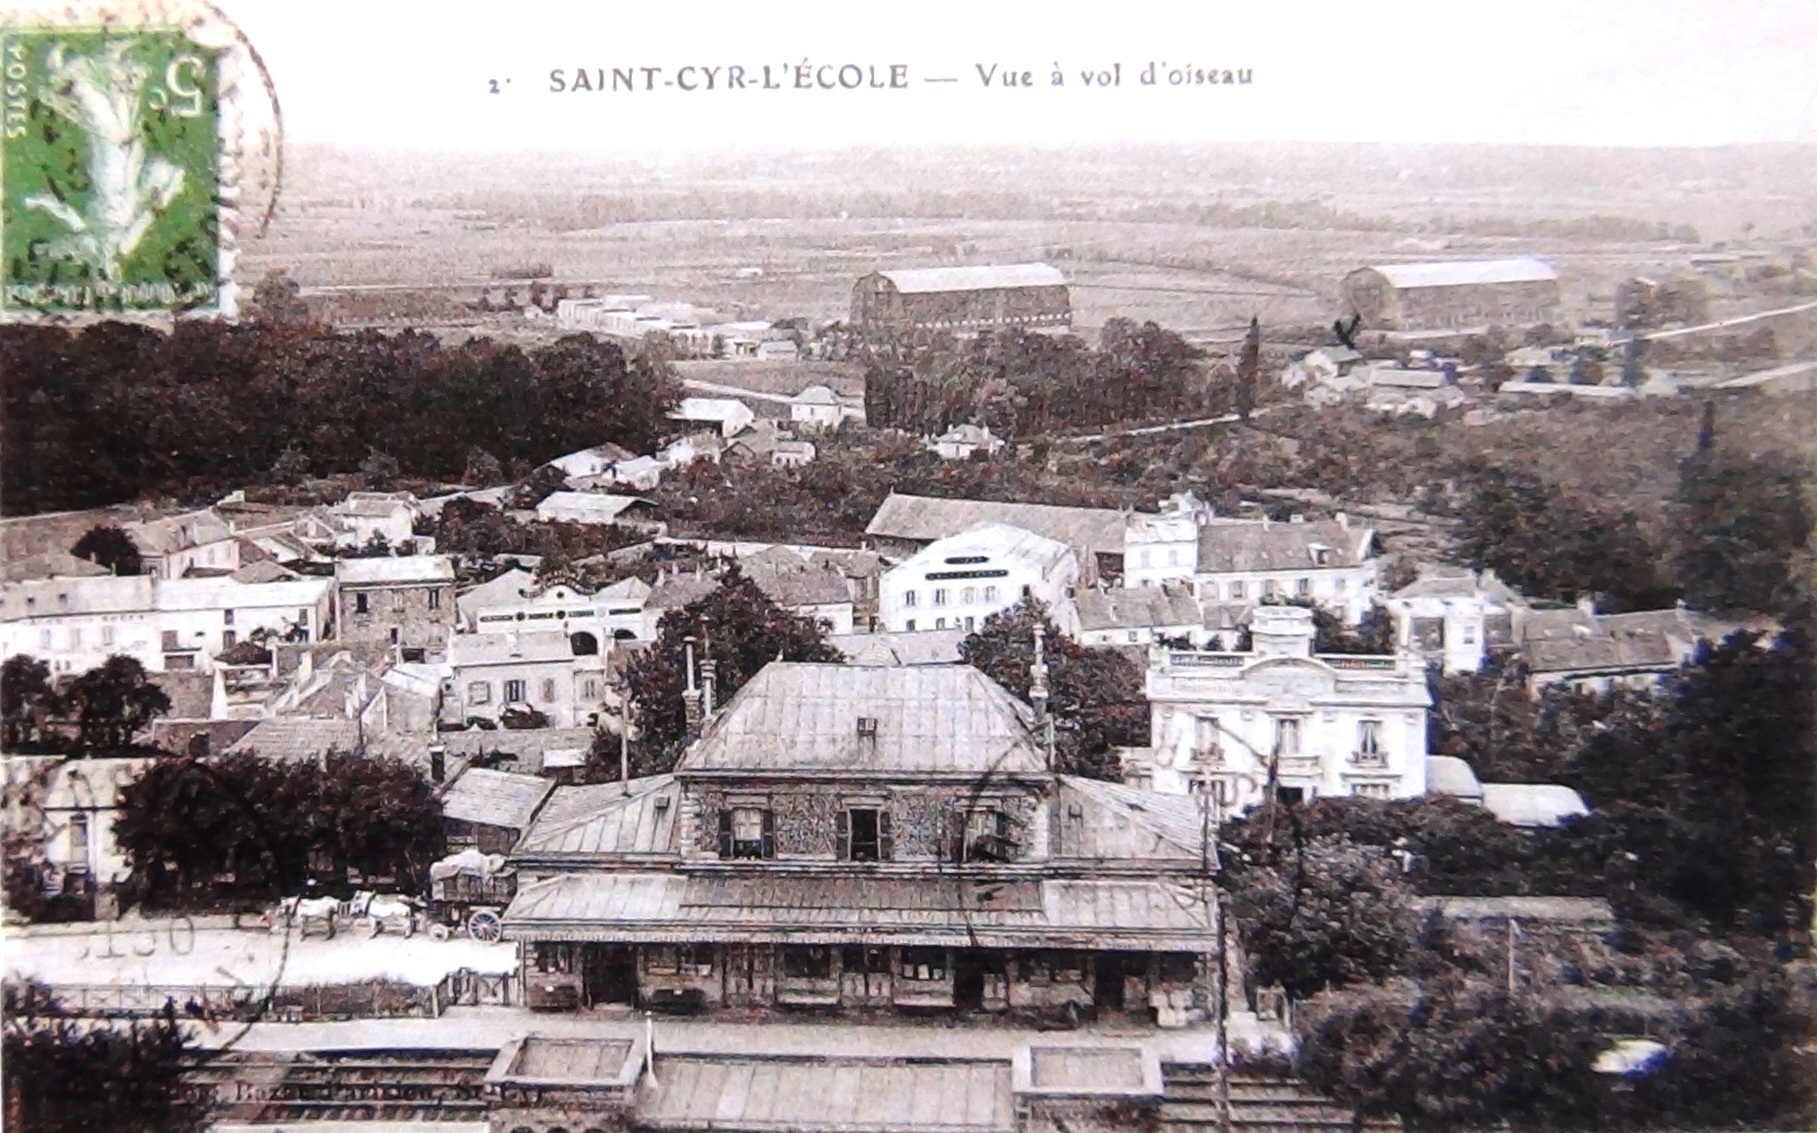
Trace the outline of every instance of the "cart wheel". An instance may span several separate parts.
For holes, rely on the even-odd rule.
[[[502,921],[497,913],[489,910],[480,910],[471,914],[467,927],[468,935],[475,941],[486,943],[498,942],[502,937]]]
[[[451,935],[451,931],[448,925],[437,923],[430,926],[429,933],[431,938],[437,941],[445,941],[449,939]]]

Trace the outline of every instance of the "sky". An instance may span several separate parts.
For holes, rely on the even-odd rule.
[[[766,3],[515,0],[482,4],[406,0],[218,0],[268,62],[291,141],[477,151],[1087,141],[1334,141],[1668,146],[1817,140],[1817,3],[1812,0],[1369,0],[1041,3],[929,0]],[[553,69],[571,89],[576,72],[660,66],[654,91],[550,90]],[[1168,75],[1183,68],[1250,71],[1249,84],[1169,85]],[[1032,87],[984,85],[980,68],[1032,78]],[[714,90],[663,88],[664,80],[705,85],[705,72],[678,69],[719,67]],[[1120,84],[1106,89],[1081,78],[1121,64]],[[843,64],[846,78],[886,83],[886,89],[836,89]],[[723,89],[731,65],[745,67],[747,90]],[[764,63],[783,90],[756,90]],[[1147,64],[1158,65],[1153,86],[1139,81]],[[804,62],[809,90],[793,89]],[[895,64],[903,86],[887,89]]]

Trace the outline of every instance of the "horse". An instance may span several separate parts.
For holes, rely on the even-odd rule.
[[[407,938],[415,934],[418,904],[410,899],[395,895],[382,895],[372,891],[359,891],[342,907],[346,916],[364,920],[369,926],[370,935],[377,936],[388,927],[397,929]]]
[[[333,937],[335,930],[335,919],[341,903],[332,897],[309,898],[298,896],[282,898],[278,903],[276,913],[271,919],[271,931],[277,933],[295,924],[300,935],[306,933],[312,925],[325,927],[327,936]]]

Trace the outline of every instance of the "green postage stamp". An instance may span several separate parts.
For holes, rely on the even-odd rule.
[[[223,137],[219,51],[201,46],[182,30],[154,28],[66,29],[7,29],[0,46],[4,61],[4,141],[0,148],[0,252],[5,256],[0,311],[57,314],[208,311],[218,308],[224,279],[221,182]]]

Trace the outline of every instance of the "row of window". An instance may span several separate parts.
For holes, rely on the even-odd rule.
[[[960,629],[971,632],[975,629],[976,617],[968,615],[962,618],[956,616],[951,619],[951,628]],[[936,630],[943,630],[949,628],[947,617],[936,617],[932,628]],[[917,619],[912,619],[905,620],[905,629],[908,633],[917,631]]]
[[[849,806],[839,812],[837,831],[837,855],[840,861],[879,862],[895,860],[891,815],[887,809],[873,806]],[[1014,819],[996,807],[974,807],[966,809],[963,825],[953,845],[952,856],[961,863],[1009,861],[1015,857]],[[718,852],[721,859],[772,859],[776,856],[774,811],[765,806],[742,805],[719,811]]]
[[[363,615],[371,612],[371,592],[359,591],[353,594],[355,614]],[[390,609],[394,612],[405,611],[408,589],[392,589]],[[427,609],[438,611],[441,607],[442,591],[438,588],[427,588]]]
[[[85,647],[86,629],[81,626],[72,626],[67,629],[68,649],[77,651]],[[183,648],[179,630],[162,630],[160,635],[163,651],[173,651]],[[99,628],[99,644],[106,649],[116,645],[116,625],[103,623]],[[39,630],[39,650],[48,652],[54,650],[54,630],[48,626]],[[310,609],[303,608],[298,611],[296,625],[306,636],[310,621]],[[238,639],[236,631],[229,629],[222,632],[223,647],[232,647]],[[234,626],[234,611],[226,609],[223,613],[223,625]]]
[[[980,589],[983,603],[990,604],[999,602],[999,588],[993,584],[980,588],[967,586],[959,589],[959,605],[973,605],[980,601]],[[951,604],[951,588],[936,588],[931,591],[932,607],[943,607]],[[912,589],[904,592],[903,602],[904,608],[916,608],[919,603],[919,592]],[[1022,589],[1024,599],[1029,596],[1030,587],[1025,585]]]
[[[524,679],[507,679],[501,682],[501,703],[529,703],[530,682]],[[483,705],[491,703],[492,685],[491,681],[480,680],[468,682],[466,698],[470,705]],[[582,678],[579,687],[581,700],[586,703],[597,701],[600,695],[600,680],[595,677]],[[544,678],[540,683],[541,698],[539,702],[548,704],[557,702],[558,695],[556,678]]]
[[[1275,755],[1293,756],[1301,754],[1302,721],[1299,717],[1282,716],[1274,719],[1272,750]],[[1367,757],[1380,756],[1383,752],[1383,721],[1375,719],[1365,719],[1357,721],[1357,735],[1356,754]],[[1221,751],[1220,726],[1215,717],[1198,717],[1197,721],[1196,748],[1204,752]]]

